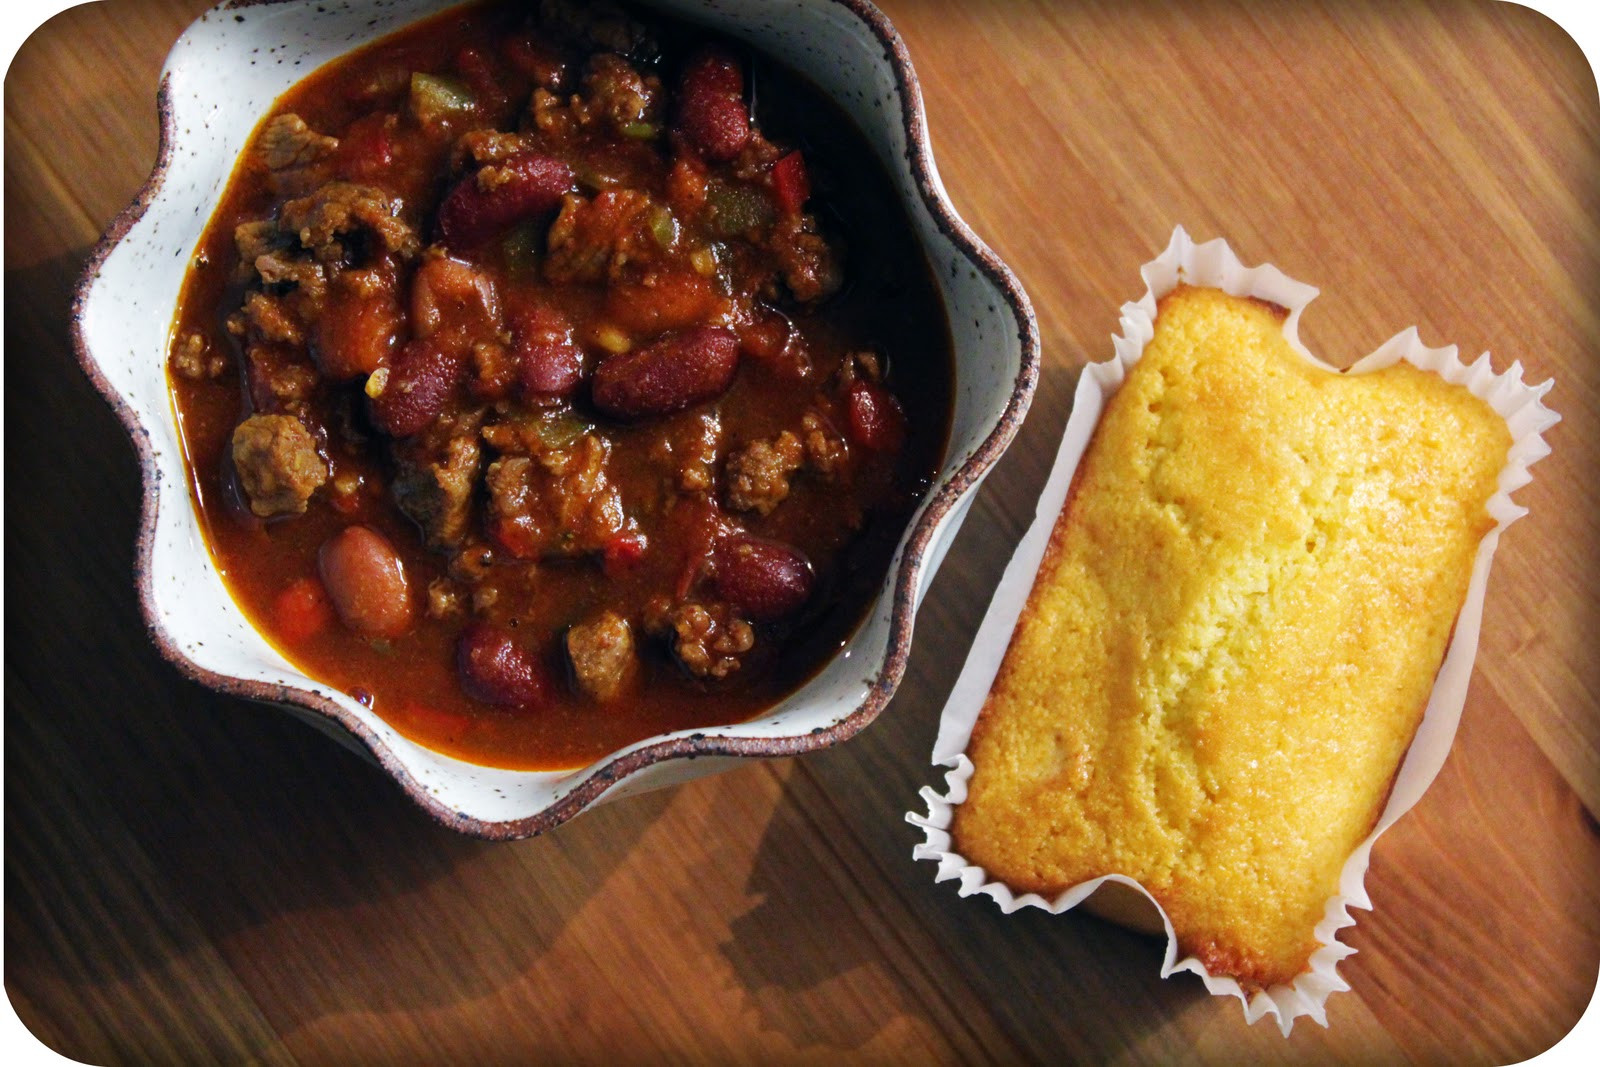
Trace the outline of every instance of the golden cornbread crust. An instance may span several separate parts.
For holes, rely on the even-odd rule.
[[[1466,390],[1403,362],[1367,375],[1341,376],[1307,363],[1282,336],[1282,308],[1212,290],[1180,286],[1159,302],[1154,337],[1109,404],[1083,461],[967,751],[976,768],[951,830],[958,853],[1013,889],[1051,895],[1104,873],[1137,879],[1166,909],[1183,951],[1250,990],[1293,981],[1318,945],[1314,933],[1348,856],[1372,828],[1425,707],[1483,536],[1494,525],[1486,509],[1511,442],[1504,420]]]

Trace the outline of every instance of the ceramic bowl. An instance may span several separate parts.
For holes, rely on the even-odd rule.
[[[300,673],[259,635],[232,601],[207,551],[190,497],[165,376],[165,352],[184,270],[256,121],[295,80],[331,59],[449,5],[436,0],[393,0],[389,4],[307,0],[302,2],[226,3],[202,15],[174,45],[159,83],[160,151],[152,176],[92,254],[73,303],[74,335],[81,363],[129,429],[140,458],[144,490],[136,576],[148,628],[161,651],[185,673],[219,690],[283,706],[374,758],[414,800],[447,826],[488,838],[524,837],[550,828],[596,803],[723,769],[742,759],[800,754],[836,743],[863,729],[884,709],[905,669],[916,610],[982,479],[1013,437],[1033,394],[1039,363],[1037,329],[1027,297],[1015,277],[960,219],[944,192],[931,153],[918,83],[902,41],[881,13],[861,0],[807,0],[779,5],[725,0],[664,0],[652,6],[740,40],[802,72],[850,114],[896,182],[942,290],[957,360],[952,429],[938,479],[908,527],[870,612],[846,646],[804,687],[763,717],[739,725],[653,736],[568,773],[513,771],[468,764],[414,744],[349,696]]]

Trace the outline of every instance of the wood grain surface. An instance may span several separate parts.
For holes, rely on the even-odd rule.
[[[143,632],[130,575],[139,486],[129,442],[74,363],[66,322],[70,288],[96,236],[139,187],[156,155],[155,85],[164,54],[204,0],[112,0],[61,14],[25,43],[5,81],[5,986],[17,1014],[51,1048],[91,1063],[467,1063],[549,1061],[1518,1061],[1557,1042],[1589,1002],[1600,966],[1600,680],[1596,654],[1600,349],[1600,96],[1583,54],[1551,21],[1513,4],[886,2],[918,65],[942,175],[959,210],[1019,273],[1037,306],[1046,364],[1032,415],[984,489],[925,601],[907,678],[879,723],[848,745],[798,761],[766,763],[601,809],[540,840],[488,845],[435,826],[379,772],[281,713],[206,692],[161,661]],[[941,704],[1048,467],[1081,365],[1108,357],[1119,305],[1141,291],[1137,271],[1178,223],[1323,287],[1301,330],[1312,350],[1345,365],[1404,327],[1555,379],[1553,450],[1518,497],[1532,512],[1503,539],[1490,584],[1481,649],[1457,746],[1430,794],[1377,846],[1368,883],[1376,910],[1359,914],[1326,1031],[1303,1020],[1288,1041],[1187,977],[1157,979],[1161,945],[1082,916],[1001,915],[988,900],[964,900],[909,855],[918,835],[901,817],[935,776],[928,760]]]

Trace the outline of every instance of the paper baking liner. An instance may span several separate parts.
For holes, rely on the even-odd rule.
[[[1121,883],[1156,903],[1134,879],[1113,873],[1074,886],[1050,900],[1032,893],[1018,895],[951,850],[950,826],[954,808],[965,800],[973,765],[965,754],[971,731],[1003,658],[1075,472],[1109,396],[1116,392],[1152,337],[1158,300],[1181,283],[1219,288],[1235,296],[1260,298],[1289,309],[1282,329],[1291,345],[1312,363],[1333,370],[1306,350],[1297,336],[1300,315],[1319,290],[1291,279],[1270,264],[1247,269],[1221,238],[1196,245],[1180,226],[1163,253],[1140,270],[1148,290],[1139,301],[1123,306],[1113,359],[1084,368],[1056,459],[1032,522],[1005,570],[942,715],[932,762],[949,768],[943,796],[927,786],[920,791],[929,811],[906,816],[927,835],[912,857],[938,863],[935,881],[960,880],[960,895],[988,894],[1007,913],[1028,905],[1059,914],[1080,904],[1105,882]],[[1394,782],[1388,803],[1370,834],[1351,854],[1342,871],[1338,893],[1327,901],[1309,968],[1293,982],[1247,995],[1234,978],[1212,976],[1195,957],[1177,958],[1178,946],[1170,920],[1160,912],[1167,938],[1162,977],[1186,970],[1199,975],[1210,992],[1239,997],[1249,1023],[1271,1013],[1286,1037],[1300,1015],[1326,1026],[1325,1001],[1332,992],[1350,988],[1337,974],[1337,962],[1355,951],[1336,940],[1337,931],[1355,924],[1349,908],[1372,909],[1363,881],[1374,840],[1419,800],[1442,766],[1457,729],[1477,647],[1487,576],[1500,533],[1527,510],[1511,501],[1511,493],[1530,481],[1529,466],[1549,452],[1540,434],[1560,419],[1540,401],[1554,383],[1524,384],[1520,362],[1497,376],[1486,353],[1470,364],[1462,363],[1455,347],[1427,348],[1411,327],[1348,369],[1352,375],[1385,367],[1403,359],[1468,389],[1506,419],[1513,441],[1487,510],[1496,523],[1480,543],[1465,599],[1422,720]]]

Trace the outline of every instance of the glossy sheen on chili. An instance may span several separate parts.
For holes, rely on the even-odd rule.
[[[793,691],[848,638],[883,579],[893,547],[934,474],[950,417],[951,354],[936,288],[891,186],[848,121],[805,83],[750,52],[687,27],[611,6],[491,4],[451,12],[321,69],[286,95],[257,129],[195,254],[174,331],[169,373],[198,506],[211,550],[235,598],[269,638],[306,672],[359,697],[410,738],[474,762],[517,768],[571,768],[658,732],[744,721]]]

